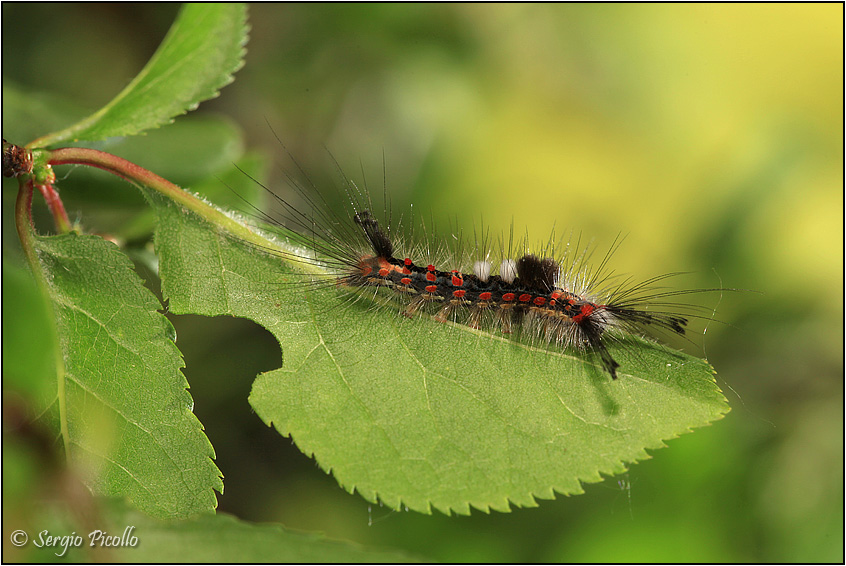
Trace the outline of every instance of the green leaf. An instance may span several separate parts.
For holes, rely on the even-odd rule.
[[[95,149],[103,150],[138,164],[182,186],[189,186],[196,192],[214,195],[217,202],[230,202],[237,197],[214,176],[227,175],[233,170],[232,164],[239,161],[243,154],[242,132],[229,121],[219,116],[194,115],[185,117],[165,129],[151,131],[145,136],[115,138],[102,142],[91,144]],[[87,229],[127,239],[150,236],[153,229],[153,214],[140,192],[130,189],[115,190],[114,177],[96,168],[81,167],[76,170],[73,176],[61,182],[62,196],[67,210],[86,210],[84,222]],[[206,188],[213,188],[213,193],[206,193]],[[185,152],[187,146],[191,151]]]
[[[52,317],[40,295],[31,271],[4,256],[2,272],[2,296],[15,299],[5,301],[2,311],[3,328],[2,337],[3,356],[2,363],[4,394],[12,391],[38,406],[44,406],[54,399],[56,390],[55,373],[55,360],[44,352],[54,351],[56,346],[51,333]],[[34,351],[40,351],[41,355],[32,355]],[[36,350],[32,345],[39,345]]]
[[[109,103],[91,116],[64,130],[43,137],[31,143],[29,147],[45,147],[62,142],[85,140],[96,141],[111,137],[133,135],[170,122],[175,117],[194,109],[204,100],[217,96],[219,89],[233,81],[232,74],[242,66],[247,38],[246,7],[242,4],[215,3],[211,4],[186,4],[153,57],[128,86]],[[81,63],[80,72],[86,71]]]
[[[21,87],[4,78],[2,89],[2,109],[3,137],[7,140],[17,144],[23,144],[28,140],[75,120],[87,113],[86,109],[75,104],[67,98],[54,93],[37,91]]]
[[[226,514],[204,515],[186,521],[159,521],[122,506],[113,504],[109,513],[110,523],[118,527],[117,533],[121,533],[126,525],[135,526],[133,533],[138,539],[138,546],[121,548],[117,554],[120,562],[177,563],[189,560],[196,563],[241,563],[262,562],[285,563],[390,563],[411,561],[411,557],[396,551],[381,551],[366,549],[355,544],[328,539],[323,535],[292,532],[277,524],[251,524]]]
[[[65,562],[163,563],[396,563],[413,561],[412,557],[399,551],[365,548],[352,543],[329,539],[323,535],[293,532],[277,524],[258,524],[242,521],[230,515],[219,513],[215,515],[206,514],[183,520],[161,520],[135,510],[119,499],[95,498],[88,503],[89,522],[83,525],[66,506],[44,503],[27,510],[28,518],[19,512],[3,518],[15,529],[29,525],[46,530],[55,537],[75,533],[84,538],[79,546],[71,544],[62,558]],[[22,548],[8,548],[11,562],[55,562],[57,553],[65,552],[61,544],[57,547],[29,544]],[[12,464],[20,464],[21,456],[11,453]],[[38,534],[30,528],[30,541],[37,541]],[[105,536],[115,537],[110,545],[103,544]]]
[[[144,136],[116,138],[97,144],[88,144],[88,146],[117,155],[182,186],[193,186],[196,182],[221,172],[229,172],[232,168],[232,163],[238,160],[244,151],[243,133],[239,126],[222,115],[195,115],[186,116],[165,129],[150,131]],[[115,178],[101,174],[97,177],[112,184]],[[81,169],[93,173],[100,173],[93,169]],[[136,195],[133,191],[124,191]]]
[[[215,510],[216,500],[213,490],[223,491],[219,471],[212,461],[214,451],[192,411],[193,404],[185,377],[181,374],[182,358],[175,345],[172,325],[159,311],[159,301],[142,284],[126,256],[115,246],[98,237],[71,234],[34,239],[54,315],[61,356],[53,396],[41,410],[43,419],[61,438],[70,462],[97,494],[129,496],[138,508],[160,517],[181,517]]]
[[[581,484],[626,471],[626,465],[648,457],[646,450],[663,447],[665,441],[722,417],[729,407],[715,383],[712,368],[704,361],[637,339],[611,351],[623,368],[616,382],[592,363],[578,356],[540,349],[463,326],[443,325],[423,317],[409,319],[397,315],[397,307],[375,309],[367,298],[352,302],[346,291],[330,285],[314,286],[280,259],[230,237],[163,197],[152,195],[159,221],[156,239],[163,289],[173,312],[248,317],[273,332],[282,346],[284,367],[258,376],[249,399],[260,418],[294,440],[346,489],[396,509],[404,505],[414,510],[469,513],[471,507],[507,511],[510,505],[535,506],[535,499],[582,492]],[[286,245],[264,241],[265,246]]]

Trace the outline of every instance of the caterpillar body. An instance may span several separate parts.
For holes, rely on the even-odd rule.
[[[583,355],[595,360],[613,380],[620,365],[608,350],[609,342],[625,343],[626,336],[665,332],[684,336],[688,321],[697,307],[672,301],[672,297],[708,290],[667,290],[657,284],[678,273],[666,274],[637,283],[608,271],[607,263],[620,244],[618,238],[596,268],[589,267],[590,249],[566,243],[564,255],[556,255],[552,246],[539,246],[539,252],[530,250],[527,242],[500,246],[502,259],[497,266],[488,259],[494,254],[486,239],[474,245],[474,253],[451,259],[434,259],[446,248],[427,243],[408,246],[408,253],[397,253],[402,249],[401,220],[393,226],[388,219],[384,227],[376,217],[369,193],[343,177],[349,208],[347,217],[331,212],[321,194],[309,179],[310,190],[287,174],[289,182],[307,203],[309,210],[301,210],[252,177],[282,206],[282,213],[273,213],[251,206],[262,220],[291,229],[288,239],[294,246],[286,250],[273,248],[268,251],[286,259],[319,267],[325,275],[312,284],[330,284],[360,292],[387,293],[401,305],[399,311],[408,317],[427,312],[438,322],[450,322],[510,335],[517,330],[548,347]]]

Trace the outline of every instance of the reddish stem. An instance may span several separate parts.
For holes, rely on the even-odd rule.
[[[55,178],[51,166],[66,164],[77,164],[93,166],[117,175],[134,184],[146,186],[156,191],[208,221],[249,242],[255,242],[262,246],[267,246],[267,240],[196,196],[189,193],[163,178],[133,163],[114,155],[93,149],[68,147],[54,150],[38,150],[34,166],[28,179],[22,183],[18,204],[26,209],[19,208],[16,221],[19,231],[23,229],[28,215],[31,229],[31,198],[33,186],[38,186],[53,214],[59,232],[69,232],[71,226],[66,212],[53,185]],[[6,155],[16,148],[9,144],[4,144],[4,171],[6,167]],[[24,191],[24,185],[28,186],[29,194]],[[15,173],[19,170],[13,167]]]
[[[164,192],[173,193],[182,193],[181,189],[163,178],[133,163],[114,155],[94,149],[68,147],[51,150],[48,163],[52,165],[75,164],[82,164],[96,167],[117,175],[131,182],[138,182]]]
[[[17,225],[20,227],[19,230],[23,227],[24,220],[28,221],[30,227],[34,229],[31,210],[32,210],[33,186],[31,180],[20,183],[16,206]]]
[[[142,167],[117,156],[93,149],[68,147],[49,151],[47,161],[48,165],[79,164],[93,166],[115,174],[131,182],[146,186],[158,192],[209,221],[248,241],[258,240],[263,246],[268,243],[247,228],[195,196],[183,190],[176,185]]]
[[[18,176],[19,188],[15,208],[15,222],[22,249],[29,264],[42,298],[45,302],[47,312],[53,312],[53,304],[50,298],[50,292],[43,266],[39,260],[36,248],[36,238],[32,221],[31,210],[34,182],[31,177]],[[51,324],[48,339],[44,344],[52,344],[56,371],[60,428],[64,442],[65,455],[69,457],[68,446],[70,437],[68,427],[65,388],[65,369],[63,355],[54,328]]]
[[[53,216],[58,233],[67,233],[71,231],[71,224],[65,208],[59,196],[58,192],[52,184],[39,184],[34,185],[39,189],[47,204]]]

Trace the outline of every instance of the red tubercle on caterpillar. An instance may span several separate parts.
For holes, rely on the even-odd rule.
[[[515,298],[515,294],[513,293],[504,293],[502,297],[503,301],[510,302],[514,300]]]
[[[530,294],[522,294],[518,297],[518,301],[522,302],[526,302],[530,301],[532,297],[531,296]]]
[[[484,292],[480,293],[479,298],[482,301],[490,301],[492,297],[492,293],[488,292]]]
[[[391,263],[386,257],[365,256],[360,259],[355,270],[355,275],[366,278],[376,273],[379,278],[384,279],[388,279],[391,273],[396,271],[400,272],[405,269]]]
[[[591,315],[597,308],[593,305],[589,303],[582,306],[580,310],[579,314],[572,317],[573,321],[577,324],[583,322],[583,320]]]
[[[461,298],[465,297],[467,291],[463,290],[456,290],[452,292],[453,296],[457,298]]]

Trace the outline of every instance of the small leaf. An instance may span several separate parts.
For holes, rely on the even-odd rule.
[[[223,196],[218,202],[229,202],[236,197],[214,175],[226,175],[233,170],[232,163],[240,160],[243,153],[243,141],[241,131],[228,120],[217,116],[194,115],[185,117],[167,128],[151,131],[143,136],[116,138],[90,144],[94,148],[119,156],[182,186],[189,186],[196,192],[203,192],[199,183],[209,180],[216,197]],[[115,178],[96,168],[78,168],[71,177],[61,180],[62,197],[67,210],[86,210],[84,222],[87,229],[127,239],[148,237],[153,231],[153,214],[140,192],[130,189],[115,190]],[[184,150],[190,146],[190,153]]]
[[[198,181],[222,172],[228,172],[244,152],[243,134],[240,128],[224,116],[195,114],[183,118],[165,129],[151,131],[142,137],[130,137],[116,138],[90,146],[119,156],[182,186],[193,186]],[[115,178],[99,175],[106,182],[113,183]],[[82,169],[86,171],[99,172],[91,169]],[[224,186],[222,190],[228,192]]]
[[[531,347],[494,334],[434,322],[422,317],[407,320],[394,305],[374,310],[365,297],[355,302],[334,286],[312,286],[281,259],[232,238],[156,194],[152,198],[159,218],[156,242],[164,291],[174,312],[240,316],[254,320],[272,332],[282,345],[284,367],[258,376],[249,399],[260,418],[290,436],[304,453],[311,456],[345,488],[397,509],[404,505],[414,510],[469,513],[471,507],[507,511],[511,505],[535,506],[535,499],[582,492],[581,484],[626,471],[626,464],[650,457],[645,450],[663,447],[664,441],[720,418],[729,410],[707,362],[637,339],[613,349],[613,355],[628,371],[615,381],[589,361],[575,355]]]
[[[14,297],[3,305],[3,322],[2,345],[4,354],[2,362],[4,394],[13,391],[39,406],[44,406],[55,398],[55,360],[44,352],[53,351],[56,346],[52,338],[51,328],[53,324],[52,316],[41,297],[31,271],[13,261],[8,256],[3,259],[2,291],[4,297]],[[32,355],[36,350],[42,355]]]
[[[34,137],[76,120],[87,113],[86,109],[75,104],[66,97],[49,92],[26,89],[4,79],[2,87],[2,112],[3,134],[4,138],[15,143],[23,143]]]
[[[63,562],[168,563],[409,563],[415,558],[396,550],[367,548],[348,542],[330,539],[320,534],[293,532],[278,524],[245,522],[225,513],[206,514],[183,520],[161,520],[137,511],[117,498],[92,498],[86,511],[93,517],[88,524],[80,524],[79,518],[65,505],[58,505],[51,501],[41,502],[27,510],[28,517],[18,515],[4,516],[4,520],[17,527],[30,524],[57,536],[80,534],[82,543],[70,543],[67,549],[41,544],[27,544],[22,548],[8,547],[11,562],[55,562],[57,554],[62,555]],[[12,452],[13,465],[21,458]]]
[[[175,117],[194,109],[201,101],[217,96],[219,89],[233,81],[232,74],[242,66],[247,38],[246,7],[242,4],[215,3],[211,4],[186,4],[156,52],[145,67],[122,92],[109,103],[91,116],[64,130],[35,140],[28,147],[46,147],[62,142],[85,140],[96,141],[111,137],[133,135],[170,122]],[[80,73],[85,70],[81,64]]]
[[[355,544],[327,539],[324,535],[292,532],[277,524],[251,524],[226,514],[204,515],[183,521],[159,521],[115,503],[110,506],[109,522],[117,528],[113,534],[119,534],[129,525],[135,527],[133,534],[139,539],[136,547],[124,547],[119,550],[119,560],[123,562],[177,563],[189,560],[196,563],[383,563],[409,562],[412,558],[397,551],[366,549]]]
[[[53,310],[61,355],[55,393],[42,410],[44,420],[61,437],[70,461],[97,494],[129,496],[137,507],[159,517],[178,517],[213,511],[217,504],[213,490],[223,491],[219,471],[212,461],[214,451],[192,411],[193,403],[187,389],[188,384],[180,370],[183,360],[173,341],[173,326],[159,311],[159,301],[141,283],[128,259],[113,245],[96,236],[68,235],[34,238]]]

